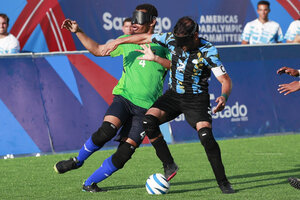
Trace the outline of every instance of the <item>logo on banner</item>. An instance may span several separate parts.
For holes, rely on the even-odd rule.
[[[212,112],[209,113],[212,115],[212,119],[230,119],[231,122],[237,122],[244,121],[248,121],[248,115],[247,117],[248,111],[248,109],[246,105],[241,103],[237,101],[234,104],[230,105],[226,105],[223,111],[212,114]],[[178,117],[171,121],[171,122],[173,121],[178,122],[185,121],[185,117],[184,114],[182,114],[178,116]],[[210,99],[211,101],[215,100],[215,96],[214,94],[210,94]],[[212,110],[216,107],[214,105],[211,110]]]
[[[127,17],[123,17],[115,16],[114,18],[110,12],[104,12],[102,18],[104,22],[103,27],[105,30],[109,31],[113,29],[116,30],[122,30],[122,26],[123,20]],[[162,17],[157,17],[156,20],[157,22],[155,28],[155,32],[158,33],[162,32],[163,30],[165,31],[169,31],[171,28],[171,22],[170,18],[166,17],[160,18]]]
[[[216,43],[216,42],[223,43],[240,43],[241,41],[241,34],[243,30],[243,26],[241,20],[239,20],[239,16],[237,15],[201,15],[199,19],[199,36],[204,38],[211,42]]]

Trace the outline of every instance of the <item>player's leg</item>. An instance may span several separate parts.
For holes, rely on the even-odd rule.
[[[168,181],[172,179],[176,174],[178,170],[178,167],[174,161],[174,160],[160,130],[159,125],[174,118],[180,114],[176,109],[178,106],[177,102],[177,98],[174,98],[171,91],[167,91],[163,96],[161,96],[147,112],[143,121],[145,132],[156,151],[156,154],[163,164],[165,175]]]
[[[126,105],[130,111],[131,117],[127,118],[127,119],[122,128],[122,129],[115,140],[121,142],[115,153],[104,161],[100,167],[86,180],[83,187],[83,190],[93,192],[103,191],[99,190],[96,184],[102,181],[110,176],[115,172],[122,168],[131,158],[132,154],[134,153],[136,148],[140,145],[145,136],[143,127],[142,120],[146,111],[146,109],[137,106],[133,104],[128,100],[124,99],[126,101]]]
[[[102,124],[100,128],[94,133],[92,135],[86,142],[80,150],[77,159],[81,165],[82,165],[85,160],[93,153],[101,148],[109,141],[115,136],[122,123],[121,121],[118,117],[111,115],[106,115]]]
[[[118,130],[122,124],[122,122],[126,121],[127,115],[127,110],[120,96],[115,96],[113,102],[108,109],[105,115],[104,120],[100,128],[94,133],[92,135],[84,144],[80,150],[78,156],[74,158],[70,158],[69,160],[64,160],[57,163],[54,166],[55,171],[59,173],[64,173],[73,169],[76,169],[82,166],[85,160],[92,154],[96,151],[103,147],[104,144],[112,139],[116,134]]]
[[[122,168],[125,164],[131,157],[134,152],[136,147],[126,142],[121,142],[117,149],[117,151],[111,156],[103,161],[102,165],[85,181],[83,187],[83,191],[94,192],[99,192],[103,191],[96,184],[104,180],[110,176],[115,172]]]
[[[212,168],[217,181],[220,188],[223,193],[233,193],[235,192],[231,186],[225,174],[225,171],[224,166],[222,162],[221,156],[221,152],[219,146],[214,137],[212,131],[210,124],[206,124],[205,122],[198,122],[197,125],[198,135],[202,145],[203,145]]]
[[[202,95],[198,95],[190,99],[194,100],[189,100],[184,102],[185,108],[184,112],[186,119],[190,125],[196,129],[198,133],[199,138],[204,148],[208,158],[219,186],[223,193],[235,193],[231,186],[225,174],[224,166],[222,162],[220,149],[218,144],[215,139],[212,132],[211,120],[212,120],[210,113],[209,95],[204,94]]]

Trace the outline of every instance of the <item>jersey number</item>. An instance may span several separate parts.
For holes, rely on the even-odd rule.
[[[145,67],[146,62],[144,61],[146,60],[140,60],[139,65],[142,65],[140,66]]]

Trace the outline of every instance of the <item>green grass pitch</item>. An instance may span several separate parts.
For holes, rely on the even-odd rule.
[[[13,159],[0,159],[0,199],[22,199],[26,200],[39,199],[113,199],[119,200],[158,199],[184,200],[193,199],[218,199],[223,200],[230,199],[243,200],[247,199],[260,200],[273,200],[300,199],[300,191],[291,187],[286,180],[291,176],[300,177],[300,134],[292,134],[290,135],[283,135],[238,139],[234,139],[218,141],[221,149],[223,161],[227,175],[237,193],[233,194],[222,194],[218,187],[201,143],[190,143],[169,145],[176,162],[180,168],[178,174],[172,179],[169,193],[165,195],[150,195],[146,193],[145,183],[148,176],[154,173],[163,173],[162,165],[156,156],[153,147],[149,146],[139,148],[125,167],[97,185],[109,191],[100,193],[89,193],[81,191],[81,186],[84,180],[95,170],[100,166],[103,160],[112,154],[115,150],[107,150],[96,152],[87,160],[82,168],[63,174],[56,174],[52,166],[58,161],[78,154],[66,154],[44,155],[40,157],[21,157]]]

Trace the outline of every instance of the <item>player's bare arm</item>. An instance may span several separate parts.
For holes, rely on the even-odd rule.
[[[142,34],[138,34],[127,37],[121,38],[116,39],[116,41],[120,44],[130,43],[139,44],[144,44],[153,42],[151,40],[152,34],[144,33]]]
[[[150,44],[141,44],[143,45],[139,45],[144,49],[141,50],[137,49],[136,51],[143,53],[144,55],[145,56],[141,57],[136,58],[140,60],[145,60],[157,62],[158,63],[164,67],[168,69],[172,68],[171,67],[171,61],[165,58],[163,58],[157,55],[155,55],[151,49],[151,48]]]
[[[151,38],[152,34],[144,33],[142,34],[138,34],[127,37],[121,38],[116,39],[105,45],[104,50],[105,53],[108,53],[112,51],[118,47],[118,45],[123,44],[131,43],[138,44],[144,44],[153,42],[151,40]]]
[[[277,70],[277,74],[281,74],[280,75],[285,73],[292,76],[297,77],[299,76],[299,71],[295,69],[284,66]]]
[[[278,89],[279,93],[284,93],[284,95],[287,95],[293,92],[295,92],[299,90],[300,90],[300,81],[294,81],[288,84],[280,84]]]
[[[217,105],[213,111],[213,113],[215,113],[221,111],[225,108],[226,102],[231,92],[232,88],[232,82],[228,74],[227,73],[216,77],[218,81],[222,84],[222,87],[221,92],[222,90],[221,96],[218,97],[215,102],[217,103]]]
[[[81,42],[87,50],[91,53],[96,56],[108,56],[111,51],[107,51],[104,45],[99,44],[86,35],[79,26],[76,21],[68,19],[67,19],[65,20],[64,20],[61,26],[62,30],[64,28],[69,31],[76,34],[76,35]]]

